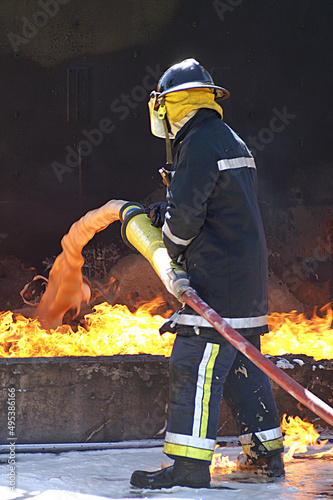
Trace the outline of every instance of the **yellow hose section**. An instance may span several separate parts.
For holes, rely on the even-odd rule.
[[[151,225],[151,220],[146,214],[140,213],[129,220],[126,225],[126,237],[133,247],[137,249],[150,263],[166,287],[170,280],[169,274],[171,269],[183,269],[179,266],[173,265],[168,254],[163,242],[161,230]]]

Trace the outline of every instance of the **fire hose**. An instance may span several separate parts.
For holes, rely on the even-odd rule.
[[[161,230],[153,226],[143,207],[139,204],[130,202],[122,206],[119,215],[122,222],[122,236],[125,243],[131,248],[139,251],[150,263],[168,290],[172,291],[175,296],[187,304],[210,323],[213,327],[235,347],[273,380],[296,399],[328,423],[333,426],[333,408],[299,384],[291,377],[280,369],[226,322],[220,315],[201,299],[195,290],[189,285],[189,281],[185,279],[177,279],[176,271],[183,271],[182,267],[173,265],[163,242]]]

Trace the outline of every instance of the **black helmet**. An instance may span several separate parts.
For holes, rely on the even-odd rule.
[[[215,100],[220,100],[227,99],[231,94],[225,89],[214,84],[214,82],[209,72],[194,59],[190,58],[172,66],[163,74],[158,83],[157,88],[157,92],[160,97],[169,93],[183,90],[199,88],[210,88],[214,90],[215,96]]]

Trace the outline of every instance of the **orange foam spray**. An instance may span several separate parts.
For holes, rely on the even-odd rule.
[[[90,298],[90,287],[83,279],[81,269],[84,263],[84,260],[81,253],[83,248],[93,237],[98,232],[102,230],[115,221],[119,219],[119,215],[121,208],[128,202],[121,200],[111,200],[100,208],[90,211],[79,220],[72,225],[69,231],[62,239],[61,244],[63,251],[58,255],[50,272],[48,284],[47,288],[36,310],[35,315],[46,330],[55,329],[62,324],[63,317],[67,311],[74,310],[76,316],[80,313],[81,302],[89,302]]]

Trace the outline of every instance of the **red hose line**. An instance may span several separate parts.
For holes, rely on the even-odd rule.
[[[258,351],[254,346],[235,330],[206,303],[200,298],[193,288],[189,287],[182,293],[182,300],[190,306],[203,317],[224,337],[243,354],[248,357],[251,361],[279,385],[299,401],[328,423],[333,426],[333,409],[319,398],[299,384]]]

